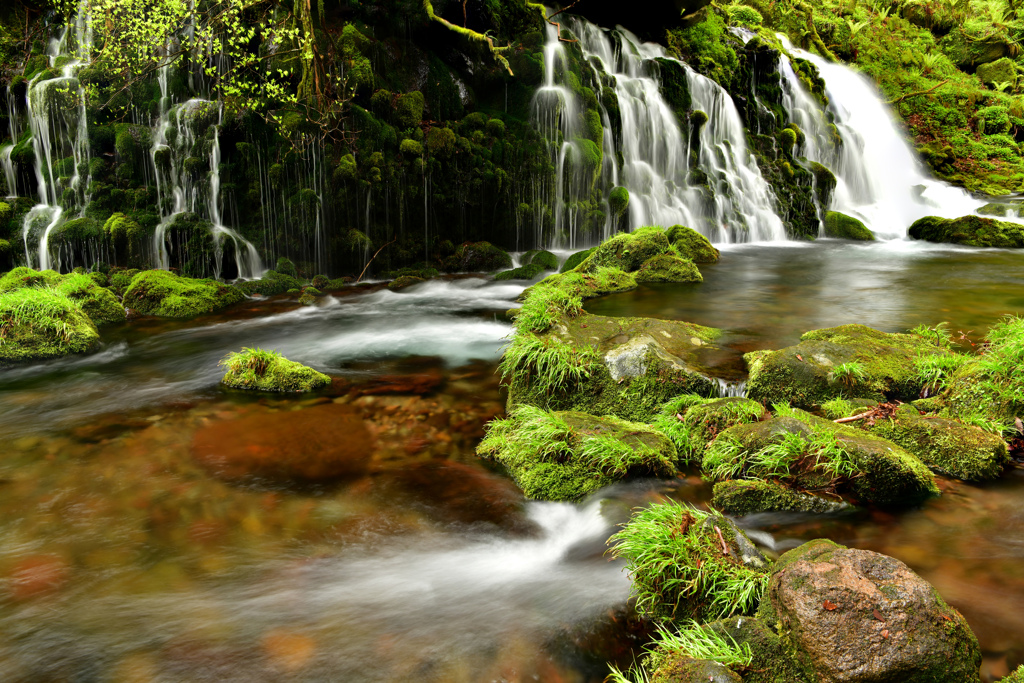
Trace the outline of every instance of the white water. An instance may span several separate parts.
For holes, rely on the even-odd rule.
[[[545,82],[534,97],[532,119],[551,147],[555,175],[553,187],[544,186],[536,196],[535,235],[536,244],[574,248],[609,237],[616,227],[607,206],[607,195],[618,184],[629,189],[628,226],[634,228],[646,225],[689,225],[718,243],[785,240],[785,227],[775,211],[773,196],[746,144],[741,119],[732,100],[720,86],[669,56],[661,46],[643,42],[622,27],[608,32],[578,17],[567,17],[563,25],[577,36],[579,47],[594,70],[594,82],[600,82],[602,72],[614,76],[622,129],[621,140],[613,138],[608,111],[598,102],[604,127],[602,167],[593,174],[573,161],[580,157],[584,106],[571,91],[564,44],[559,41],[556,28],[549,26],[545,51]],[[703,110],[710,118],[700,131],[697,168],[709,176],[711,195],[689,183],[691,149],[688,122],[682,126],[660,92],[657,59],[670,59],[684,67],[694,110]],[[592,182],[599,190],[607,217],[599,233],[585,234],[581,204],[590,199]],[[553,234],[545,234],[546,206],[553,212]],[[617,152],[622,154],[622,168],[617,163]]]
[[[15,145],[7,145],[0,149],[0,166],[2,166],[5,177],[7,192],[7,198],[12,198],[17,197],[17,175],[15,167],[11,157]]]
[[[866,77],[847,66],[828,62],[814,54],[792,47],[785,38],[780,36],[787,49],[793,54],[814,64],[824,81],[836,127],[844,142],[837,149],[830,143],[824,115],[816,101],[806,92],[785,55],[780,62],[786,105],[791,117],[805,133],[807,140],[800,151],[807,159],[821,163],[834,172],[838,185],[830,208],[859,218],[880,237],[905,238],[909,225],[926,214],[950,218],[972,214],[985,203],[972,197],[965,191],[930,177],[907,141],[905,135],[873,83]]]

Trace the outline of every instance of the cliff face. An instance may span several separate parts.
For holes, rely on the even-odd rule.
[[[300,2],[288,7],[269,1],[249,6],[230,21],[209,12],[153,28],[163,3],[119,2],[109,14],[72,27],[61,42],[51,41],[76,14],[76,4],[6,6],[0,15],[0,71],[7,86],[7,106],[0,109],[0,137],[12,142],[2,152],[8,209],[0,212],[0,260],[71,267],[100,260],[131,265],[162,264],[196,275],[245,275],[249,256],[293,258],[303,273],[358,271],[376,248],[392,242],[375,264],[378,270],[445,259],[461,241],[488,240],[512,249],[554,244],[579,246],[635,224],[608,169],[629,166],[615,82],[570,31],[568,14],[552,17],[563,33],[558,52],[544,46],[558,35],[540,5],[519,0],[405,0]],[[1024,177],[1017,146],[1024,124],[1017,89],[1017,19],[983,22],[972,4],[959,24],[918,13],[919,2],[870,7],[849,3],[761,2],[715,6],[688,0],[638,10],[598,0],[581,0],[570,9],[609,26],[616,23],[667,48],[656,76],[694,161],[684,183],[706,199],[743,194],[710,173],[692,144],[708,116],[693,104],[693,79],[673,57],[721,85],[730,95],[788,236],[815,236],[834,181],[828,171],[793,157],[803,134],[785,109],[776,30],[786,33],[800,47],[853,62],[877,80],[907,122],[910,135],[937,174],[971,189],[1000,193],[1019,190]],[[828,100],[811,63],[793,59],[800,81],[822,104]],[[543,83],[562,89],[571,100],[540,110],[534,97]],[[186,37],[206,30],[210,38],[199,51]],[[105,229],[117,215],[129,219],[125,230]],[[47,145],[37,132],[45,119],[50,127]],[[58,229],[72,216],[80,221],[72,230]],[[561,118],[545,130],[545,112]]]

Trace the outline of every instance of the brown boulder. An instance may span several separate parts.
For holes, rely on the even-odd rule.
[[[899,560],[874,552],[847,548],[819,538],[783,555],[775,566],[759,616],[769,621],[777,617],[779,633],[806,666],[814,670],[820,683],[965,683],[979,680],[981,657],[978,642],[962,615],[944,602],[935,589]]]
[[[193,457],[218,477],[233,480],[251,477],[311,481],[354,477],[364,474],[374,451],[374,441],[358,412],[347,406],[325,404],[299,410],[270,413],[261,412],[237,419],[214,423],[197,431],[192,442]]]

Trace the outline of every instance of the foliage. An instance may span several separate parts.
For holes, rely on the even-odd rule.
[[[280,353],[259,348],[243,348],[241,352],[231,352],[218,363],[227,369],[221,383],[233,388],[277,392],[306,392],[329,385],[330,377],[300,364],[285,359]]]
[[[7,363],[58,357],[73,353],[82,353],[94,348],[98,341],[98,334],[95,327],[82,310],[80,304],[62,293],[47,287],[25,287],[0,293],[0,363]]]

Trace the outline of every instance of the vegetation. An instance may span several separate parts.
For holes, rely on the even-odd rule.
[[[215,311],[243,300],[245,295],[238,289],[212,280],[197,280],[178,276],[166,271],[155,270],[142,272],[134,277],[125,292],[123,302],[126,307],[144,314],[175,318],[188,318]]]
[[[253,348],[243,348],[241,352],[231,352],[219,363],[227,369],[221,381],[224,385],[238,389],[272,392],[307,392],[327,386],[331,383],[330,377],[311,368],[286,359],[279,352]]]
[[[81,304],[63,293],[48,287],[25,287],[0,293],[0,363],[7,364],[61,357],[70,354],[83,353],[93,350],[98,346],[99,336],[95,326],[82,309]]]
[[[923,217],[909,227],[909,234],[911,238],[933,242],[962,244],[968,246],[1010,248],[1024,247],[1024,226],[979,216],[967,216],[955,219],[946,219],[935,217]]]

